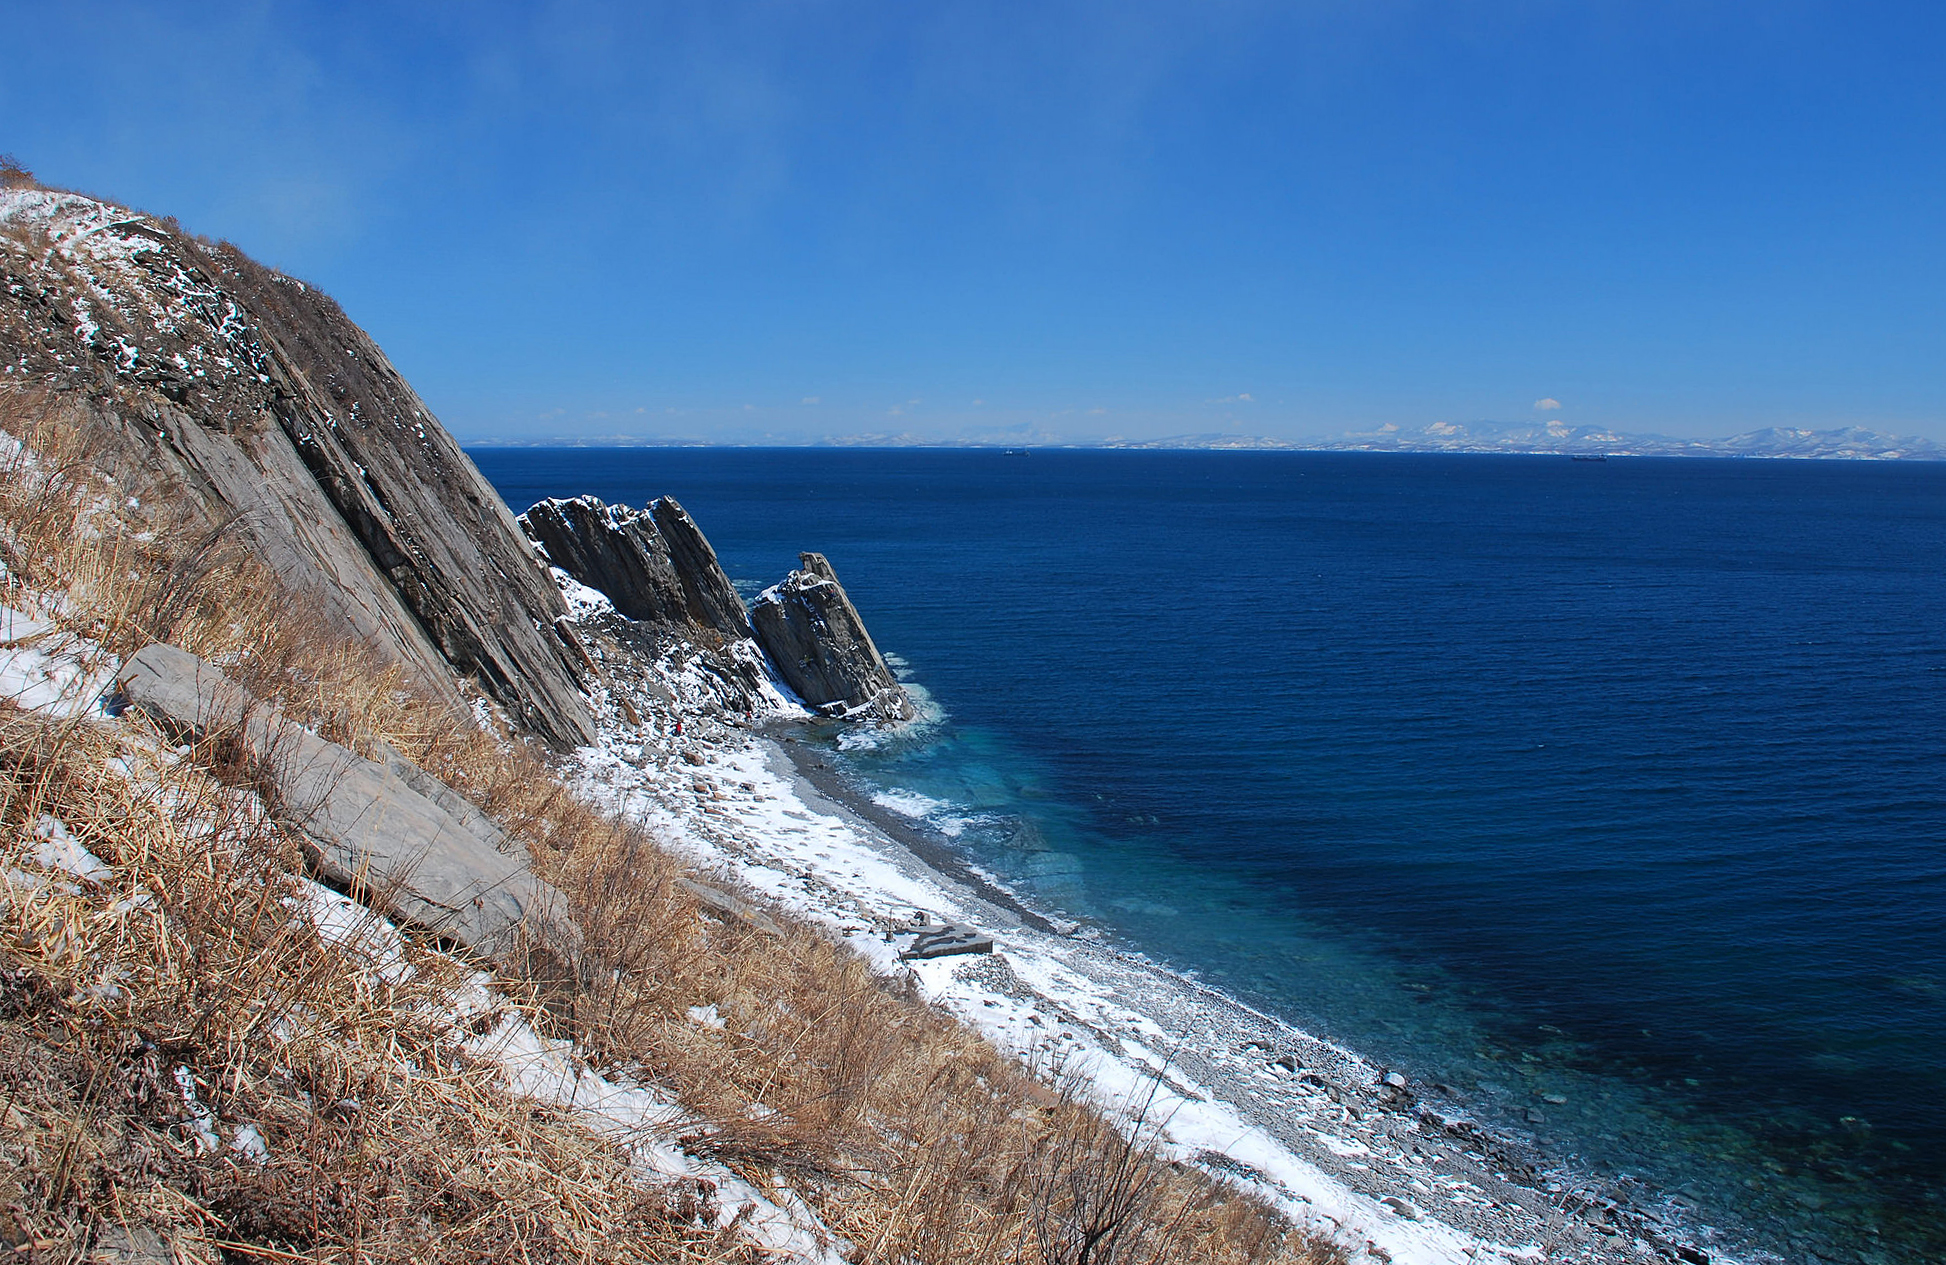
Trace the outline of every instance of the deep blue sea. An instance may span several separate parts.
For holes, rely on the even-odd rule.
[[[927,797],[931,822],[1028,898],[1092,921],[1157,958],[1431,1082],[1588,1170],[1632,1174],[1796,1261],[1946,1261],[1946,464],[1355,454],[674,449],[473,451],[477,463],[517,510],[546,495],[681,499],[747,589],[782,578],[801,548],[828,553],[879,644],[930,697],[940,720],[845,759],[865,783]]]

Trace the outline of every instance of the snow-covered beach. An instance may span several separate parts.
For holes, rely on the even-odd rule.
[[[578,785],[604,807],[645,824],[705,873],[828,930],[854,948],[883,976],[899,978],[1012,1054],[1071,1082],[1154,1139],[1170,1157],[1220,1173],[1260,1193],[1298,1221],[1328,1230],[1371,1260],[1417,1265],[1554,1260],[1618,1261],[1666,1259],[1683,1251],[1695,1230],[1677,1224],[1678,1211],[1648,1207],[1549,1168],[1511,1139],[1494,1137],[1423,1086],[1098,937],[1024,906],[899,814],[896,797],[863,794],[783,725],[768,732],[721,719],[709,707],[681,708],[682,724],[656,732],[611,721],[598,744],[578,752]],[[900,929],[917,920],[967,925],[992,938],[994,952],[905,961]]]

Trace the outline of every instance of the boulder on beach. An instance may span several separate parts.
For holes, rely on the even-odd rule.
[[[994,940],[974,929],[948,921],[933,922],[923,915],[912,922],[894,927],[891,933],[895,938],[908,940],[897,953],[902,961],[922,960],[962,954],[991,954],[994,950]]]

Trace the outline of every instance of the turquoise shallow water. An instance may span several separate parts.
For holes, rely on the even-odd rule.
[[[774,582],[804,547],[828,552],[879,640],[943,716],[880,745],[839,753],[856,775],[956,839],[968,856],[1031,898],[1092,920],[1157,957],[1431,1081],[1590,1169],[1636,1175],[1793,1260],[1946,1260],[1946,588],[1946,466],[1373,455],[689,450],[482,450],[473,454],[513,506],[584,491],[634,504],[671,492],[693,512],[740,583]]]

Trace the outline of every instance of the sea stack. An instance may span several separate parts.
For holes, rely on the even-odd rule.
[[[821,553],[801,553],[802,567],[759,595],[751,607],[751,623],[758,640],[783,680],[808,704],[827,715],[856,719],[906,720],[917,714],[910,700],[879,653],[831,565]]]

